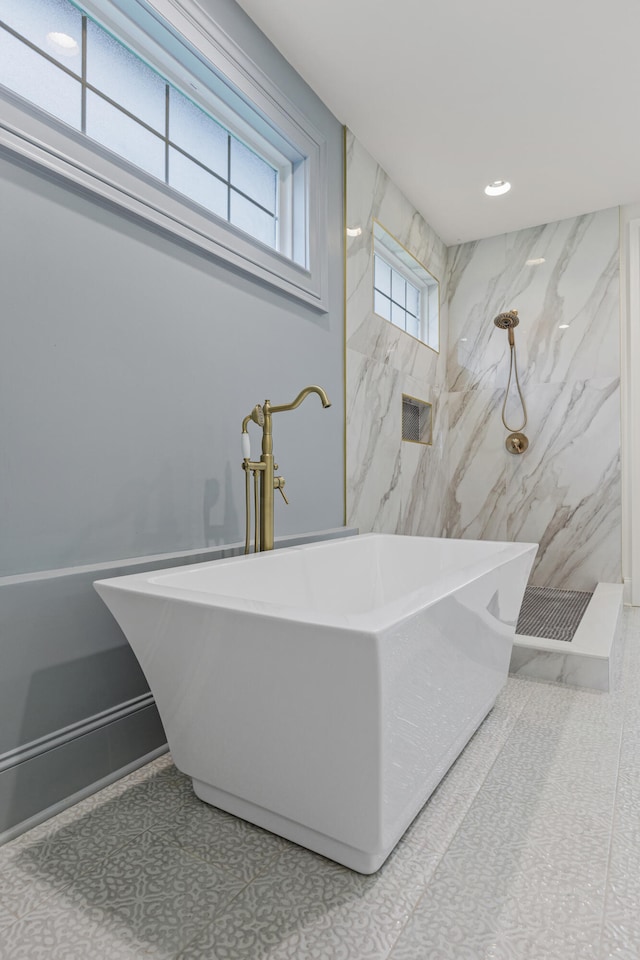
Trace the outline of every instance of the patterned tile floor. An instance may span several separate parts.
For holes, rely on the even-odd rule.
[[[639,960],[640,944],[640,609],[625,613],[625,649],[614,693],[605,694],[511,678],[490,714],[379,873],[366,878],[199,802],[166,755],[0,849],[0,960],[175,960],[571,960]]]

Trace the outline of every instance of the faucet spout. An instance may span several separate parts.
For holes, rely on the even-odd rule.
[[[331,406],[331,402],[328,397],[324,389],[316,385],[311,385],[304,388],[298,395],[292,403],[284,405],[270,406],[270,413],[286,412],[297,408],[303,401],[308,396],[312,393],[316,393],[320,398],[324,408]]]

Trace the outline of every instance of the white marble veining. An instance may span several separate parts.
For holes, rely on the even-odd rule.
[[[361,530],[437,535],[442,527],[446,413],[446,404],[440,402],[446,374],[446,299],[444,287],[447,251],[441,240],[406,199],[347,129],[346,133],[347,179],[347,228],[361,230],[359,236],[347,236],[347,309],[346,313],[347,385],[347,521]],[[440,281],[440,353],[435,352],[373,312],[373,221],[378,221]],[[433,445],[421,446],[401,441],[401,400],[404,393],[434,404]]]
[[[448,273],[449,319],[448,387],[449,435],[448,479],[444,531],[449,536],[496,537],[540,542],[532,583],[570,589],[592,589],[598,581],[621,580],[621,534],[619,344],[618,210],[605,211],[451,248]],[[520,322],[515,331],[520,379],[529,414],[525,432],[531,444],[523,456],[513,456],[504,449],[507,434],[500,417],[510,368],[507,334],[493,326],[493,317],[506,309],[518,309]],[[507,421],[517,428],[522,415],[512,389],[507,408]],[[545,263],[527,266],[526,260],[545,257]]]
[[[487,386],[505,387],[508,374],[508,348],[506,332],[496,329],[491,321],[500,311],[519,309],[520,323],[515,332],[523,384],[619,377],[619,268],[619,217],[617,208],[450,248],[447,285],[449,302],[449,351],[447,377],[448,389],[457,391]],[[528,266],[526,260],[544,258],[544,263]]]
[[[425,390],[422,384],[413,384],[412,377],[404,380],[405,391],[415,397],[421,389],[424,399],[432,404],[432,418],[433,434],[432,445],[426,448],[418,443],[403,443],[402,448],[402,470],[400,474],[400,511],[397,532],[402,534],[421,535],[423,531],[432,530],[440,535],[444,521],[446,505],[445,493],[447,481],[446,467],[448,410],[446,393],[435,385]]]
[[[443,244],[347,130],[347,227],[362,229],[357,237],[347,237],[347,520],[361,530],[540,542],[532,583],[563,588],[592,590],[597,582],[621,580],[620,384],[619,329],[619,228],[617,208],[446,249]],[[441,353],[435,353],[372,312],[372,226],[376,218],[441,279]],[[507,452],[501,415],[509,371],[508,336],[491,322],[499,312],[517,308],[521,320],[515,332],[520,379],[528,411],[529,450],[520,458]],[[433,445],[422,448],[400,441],[402,392],[434,404]],[[507,420],[515,430],[522,424],[522,413],[512,386],[507,403]]]
[[[348,522],[364,531],[397,531],[401,513],[400,482],[402,467],[401,418],[402,386],[399,372],[357,351],[347,350],[347,476]]]
[[[445,536],[496,539],[507,539],[505,506],[507,489],[507,465],[503,454],[504,432],[500,418],[501,391],[489,388],[448,394],[447,482],[443,490],[446,503],[443,531]],[[474,464],[482,464],[483,469],[473,469]]]
[[[507,678],[516,620],[537,546],[371,534],[96,582],[96,589],[121,625],[148,679],[178,768],[192,777],[196,794],[205,801],[363,873],[376,872],[493,705]]]
[[[506,510],[508,540],[533,539],[541,544],[532,583],[568,589],[592,590],[598,581],[616,582],[621,580],[621,502],[620,487],[619,380],[611,379],[538,384],[528,389],[527,396],[530,419],[527,429],[531,442],[525,456],[509,458]]]

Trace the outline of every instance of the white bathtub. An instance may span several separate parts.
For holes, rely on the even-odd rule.
[[[96,582],[95,587],[124,631],[149,681],[177,767],[191,777],[199,798],[366,874],[378,869],[494,703],[507,676],[516,620],[537,545],[437,539],[372,534]]]

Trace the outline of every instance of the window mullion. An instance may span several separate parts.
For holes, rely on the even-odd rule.
[[[169,186],[169,121],[170,99],[170,87],[168,83],[165,86],[165,183]]]
[[[231,223],[231,137],[229,134],[227,137],[227,220]]]
[[[81,68],[81,132],[86,135],[87,119],[87,21],[87,17],[83,14],[82,19],[81,55],[82,59]]]

